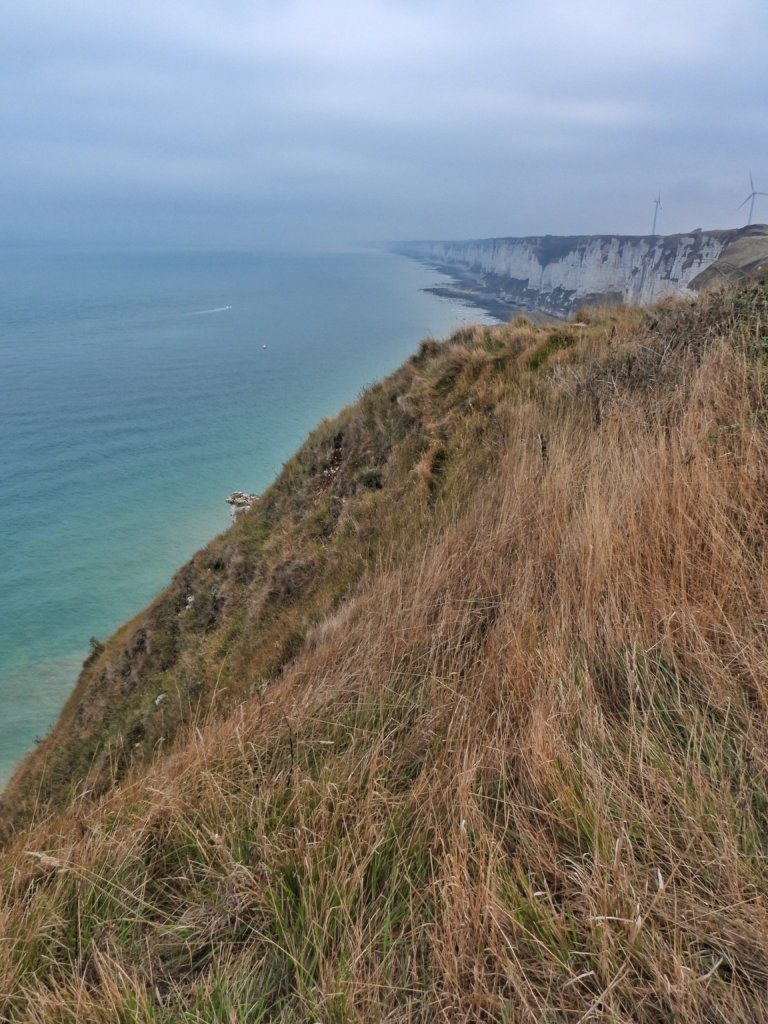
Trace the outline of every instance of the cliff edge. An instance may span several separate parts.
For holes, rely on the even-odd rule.
[[[503,320],[521,310],[536,310],[561,319],[575,313],[580,306],[606,303],[648,306],[667,297],[689,297],[704,287],[748,273],[768,262],[768,225],[754,225],[740,229],[701,231],[665,236],[539,236],[458,241],[424,241],[396,243],[394,251],[429,263],[457,279],[454,287],[433,289],[439,293],[462,297],[492,311]]]

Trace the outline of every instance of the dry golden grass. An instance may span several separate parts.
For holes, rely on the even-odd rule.
[[[0,1019],[42,1022],[416,1022],[763,1021],[768,1019],[768,687],[768,437],[766,433],[768,294],[761,285],[661,310],[650,321],[630,311],[592,313],[586,326],[544,331],[524,325],[467,334],[429,356],[439,371],[416,382],[407,400],[436,403],[447,388],[453,399],[438,418],[451,486],[429,489],[441,436],[414,459],[415,493],[441,522],[402,559],[388,546],[356,591],[313,626],[281,676],[218,721],[215,706],[176,749],[94,803],[84,799],[16,838],[0,863]],[[495,426],[479,433],[475,419],[485,407]]]

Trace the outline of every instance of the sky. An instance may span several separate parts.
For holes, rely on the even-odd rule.
[[[746,222],[746,209],[735,209],[748,193],[750,170],[758,188],[768,192],[768,5],[765,0],[506,0],[249,0],[4,0],[0,59],[0,244],[90,244],[169,246],[328,248],[381,240],[651,231],[654,196],[662,194],[658,232],[737,226]],[[755,220],[768,222],[768,197],[758,197]]]

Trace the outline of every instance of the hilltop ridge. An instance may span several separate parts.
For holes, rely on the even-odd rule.
[[[719,281],[736,279],[768,263],[768,225],[753,225],[739,229],[696,231],[671,235],[628,236],[620,235],[507,237],[462,241],[420,241],[395,243],[394,251],[429,263],[456,279],[454,285],[431,289],[439,294],[464,298],[506,320],[514,311],[533,310],[563,319],[573,314],[580,305],[607,302],[647,306],[667,297],[690,297],[703,288]]]
[[[768,662],[768,282],[762,277],[654,307],[583,309],[577,322],[538,327],[523,317],[501,326],[465,328],[443,343],[427,340],[406,364],[312,434],[267,491],[179,572],[155,602],[93,651],[57,727],[20,768],[0,804],[5,844],[0,859],[0,1020],[56,1024],[327,1021],[335,1024],[463,1022],[765,1020],[768,1013],[768,742],[765,667]]]

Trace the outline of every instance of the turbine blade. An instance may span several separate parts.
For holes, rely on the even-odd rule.
[[[752,197],[752,195],[749,195],[736,209],[740,209],[748,203]]]
[[[754,188],[754,184],[753,179],[751,171],[749,174],[750,184],[752,191],[753,194],[755,190]]]

